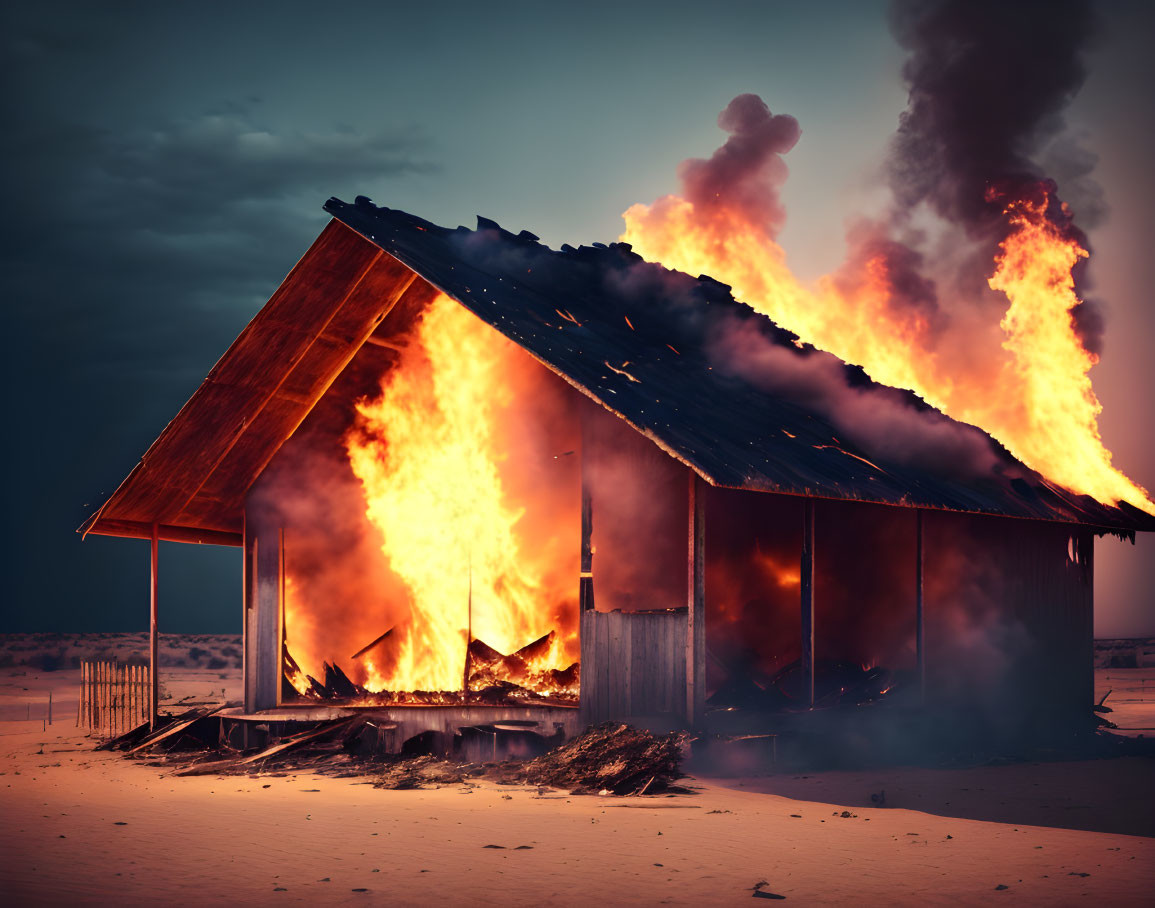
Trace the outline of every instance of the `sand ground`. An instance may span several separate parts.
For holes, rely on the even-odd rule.
[[[94,742],[75,728],[76,671],[0,670],[0,890],[5,904],[333,904],[358,903],[491,905],[748,904],[756,882],[798,904],[984,905],[1000,899],[1019,904],[1151,905],[1155,899],[1155,761],[1138,758],[949,769],[897,769],[691,780],[695,794],[656,798],[577,797],[488,784],[413,791],[381,791],[359,781],[295,774],[251,778],[173,777],[150,765],[91,750]],[[1155,674],[1148,669],[1101,671],[1100,693],[1113,686],[1119,724],[1153,724],[1143,690],[1155,691]],[[201,669],[173,669],[164,676],[172,700],[237,694],[239,674]],[[54,725],[42,716],[48,690],[53,690]],[[870,795],[884,790],[886,807],[871,806]]]

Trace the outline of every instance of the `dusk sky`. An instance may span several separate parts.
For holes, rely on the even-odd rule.
[[[907,96],[900,73],[904,53],[889,32],[886,2],[463,4],[334,3],[39,3],[7,6],[0,16],[0,63],[4,78],[2,291],[7,313],[5,591],[0,630],[142,630],[148,623],[148,545],[140,541],[78,536],[74,529],[111,493],[324,226],[323,201],[360,195],[452,227],[484,214],[512,230],[529,229],[551,246],[615,240],[626,208],[677,189],[676,167],[683,158],[708,155],[725,137],[715,119],[733,96],[750,91],[802,124],[783,195],[788,217],[780,239],[797,274],[813,279],[843,259],[845,221],[878,206],[882,164]],[[1087,56],[1088,80],[1066,112],[1068,145],[1095,162],[1090,183],[1058,188],[1079,209],[1092,246],[1092,293],[1107,313],[1103,359],[1091,375],[1104,408],[1100,428],[1118,466],[1147,489],[1155,488],[1155,303],[1155,183],[1150,166],[1155,157],[1155,10],[1149,2],[1102,3],[1101,26]],[[162,631],[240,633],[239,549],[161,545]],[[1155,533],[1130,546],[1108,538],[1097,543],[1096,633],[1101,636],[1155,635]]]

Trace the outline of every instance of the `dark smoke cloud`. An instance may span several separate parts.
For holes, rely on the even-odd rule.
[[[781,156],[794,147],[801,134],[797,119],[787,115],[773,115],[761,98],[754,94],[743,94],[734,98],[718,117],[718,125],[730,134],[730,138],[708,159],[689,159],[678,168],[685,198],[693,204],[698,212],[718,211],[721,207],[730,212],[738,212],[752,225],[764,230],[771,237],[775,237],[785,221],[785,211],[779,197],[779,190],[787,177],[787,168]]]
[[[981,233],[999,220],[1001,206],[987,197],[992,182],[1015,194],[1016,185],[1036,182],[1045,176],[1036,162],[1036,154],[1066,126],[1061,113],[1085,80],[1084,50],[1093,31],[1094,16],[1087,0],[937,0],[894,0],[891,13],[892,30],[899,43],[910,52],[902,73],[910,88],[909,105],[900,120],[891,168],[891,183],[897,202],[907,209],[925,201],[945,219]]]
[[[1065,131],[1064,110],[1086,79],[1084,54],[1095,33],[1096,17],[1089,0],[893,0],[890,25],[897,42],[910,53],[902,70],[910,96],[893,143],[888,169],[894,205],[891,215],[892,230],[902,227],[915,209],[925,204],[973,246],[964,266],[948,278],[954,292],[967,299],[981,299],[998,245],[1009,227],[1003,211],[1009,201],[1048,194],[1047,217],[1067,236],[1089,249],[1086,236],[1073,222],[1077,212],[1085,226],[1101,219],[1104,209],[1102,194],[1090,176],[1096,159]],[[1085,263],[1076,270],[1077,290],[1085,300],[1073,313],[1073,324],[1086,350],[1100,352],[1104,322],[1097,304],[1084,298],[1087,278]],[[1059,190],[1075,209],[1060,202]]]
[[[923,335],[930,342],[945,325],[947,320],[940,307],[936,285],[925,273],[925,257],[917,247],[923,238],[918,232],[906,241],[894,237],[893,226],[883,221],[860,219],[850,225],[847,231],[847,259],[834,278],[844,292],[853,293],[869,279],[877,285],[881,282],[887,293],[887,305],[895,317],[905,321],[913,334]]]
[[[838,432],[868,455],[888,463],[922,468],[935,474],[961,480],[995,476],[997,468],[1007,469],[989,436],[972,426],[954,421],[933,408],[915,406],[909,393],[862,380],[861,371],[824,352],[777,343],[758,320],[724,320],[714,328],[708,344],[709,356],[720,370],[739,376],[769,394],[801,404],[826,417]]]

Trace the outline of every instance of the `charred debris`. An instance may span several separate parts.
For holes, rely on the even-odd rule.
[[[564,669],[534,670],[533,662],[550,651],[554,636],[552,631],[511,654],[503,654],[479,639],[471,639],[467,646],[462,691],[371,691],[351,680],[339,664],[323,662],[323,680],[319,680],[301,669],[286,644],[283,648],[282,694],[286,699],[297,698],[324,702],[334,705],[353,702],[359,706],[395,704],[418,705],[476,705],[501,706],[534,704],[542,706],[577,706],[581,666],[576,661]],[[387,649],[394,632],[391,628],[351,656],[350,661],[354,662],[372,653]]]
[[[161,716],[160,726],[151,732],[147,723],[98,745],[96,749],[114,751],[177,776],[254,776],[309,772],[336,778],[358,778],[384,789],[434,788],[487,782],[504,785],[537,786],[542,797],[551,789],[578,795],[654,795],[690,792],[678,782],[685,777],[683,766],[724,775],[831,768],[857,768],[901,759],[914,764],[940,767],[1127,756],[1155,756],[1155,741],[1110,734],[1114,725],[1102,716],[1111,710],[1101,700],[1083,732],[1062,742],[1040,741],[1027,749],[1008,749],[993,741],[964,753],[946,739],[936,748],[929,739],[896,741],[901,753],[862,747],[862,729],[832,723],[824,733],[697,735],[684,731],[657,734],[615,721],[592,725],[566,742],[560,730],[549,738],[536,731],[537,722],[509,720],[460,727],[452,737],[430,730],[404,742],[397,753],[385,745],[397,725],[371,710],[314,721],[269,722],[257,727],[229,722],[225,706],[199,706],[178,715]],[[863,678],[866,691],[877,685],[877,678]]]
[[[456,741],[456,760],[426,752],[436,746],[429,733],[407,743],[400,754],[382,754],[379,742],[389,723],[368,715],[323,720],[283,737],[270,736],[265,746],[250,749],[223,733],[219,714],[224,707],[201,707],[173,717],[152,733],[146,724],[100,745],[96,749],[122,752],[179,776],[283,774],[303,770],[334,777],[370,779],[378,788],[407,789],[470,783],[471,779],[564,790],[572,794],[630,795],[676,793],[690,737],[684,731],[658,735],[611,721],[591,727],[566,743],[543,738],[519,723],[465,727]],[[519,753],[520,757],[498,760],[498,738],[503,739],[501,753]]]

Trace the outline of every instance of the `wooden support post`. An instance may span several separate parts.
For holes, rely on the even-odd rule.
[[[149,721],[151,730],[155,730],[157,725],[159,692],[158,675],[159,645],[158,618],[158,524],[153,522],[150,549],[151,582],[150,625],[150,658],[151,688]]]
[[[592,492],[590,446],[590,432],[587,419],[582,417],[582,440],[580,469],[581,477],[581,537],[580,560],[579,601],[581,611],[593,610],[595,606],[592,567],[593,550],[592,543]]]
[[[596,621],[592,564],[593,555],[592,534],[592,435],[589,417],[583,413],[579,416],[581,440],[580,457],[580,534],[579,587],[579,642],[580,658],[579,703],[583,722],[588,723],[592,706],[590,691],[596,687],[593,681],[599,670],[597,663],[599,655],[594,638]]]
[[[689,470],[688,503],[688,580],[686,654],[686,676],[687,690],[686,719],[690,728],[700,728],[704,722],[705,704],[705,573],[704,560],[705,538],[705,500],[703,482],[693,470]]]
[[[915,576],[916,608],[916,651],[917,673],[920,701],[925,703],[926,693],[926,661],[924,607],[924,554],[923,531],[923,514],[920,508],[916,513],[916,553]]]
[[[268,520],[261,512],[249,511],[245,523],[245,547],[248,559],[244,670],[245,674],[245,709],[251,713],[278,707],[284,662],[283,614],[286,583],[282,529]]]
[[[249,535],[247,510],[242,516],[242,691],[243,707],[246,713],[252,710],[249,681],[249,675],[251,667],[249,635],[250,631],[250,616],[254,599],[250,586],[250,580],[253,575],[252,552],[253,541]]]
[[[285,618],[287,575],[287,569],[285,539],[285,530],[283,526],[279,528],[279,556],[278,563],[279,587],[276,616],[277,615],[275,632],[276,638],[274,671],[275,675],[274,692],[275,706],[280,707],[282,703],[282,695],[285,660]]]
[[[807,497],[804,504],[803,530],[802,535],[800,596],[801,616],[801,665],[803,681],[803,700],[812,708],[815,700],[814,631],[814,499]]]

